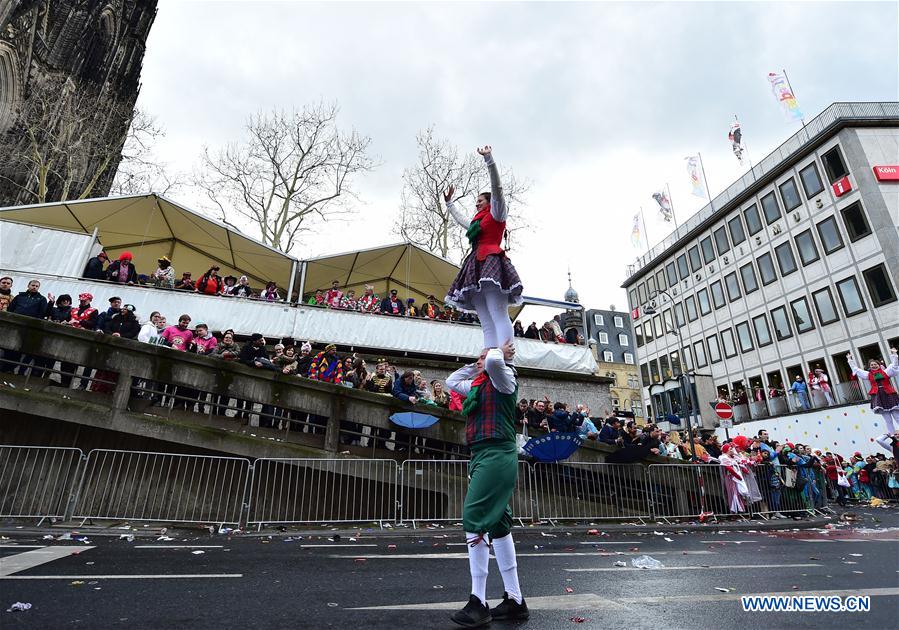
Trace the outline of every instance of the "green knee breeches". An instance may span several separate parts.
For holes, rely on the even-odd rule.
[[[518,448],[515,442],[488,440],[471,446],[472,454],[469,466],[470,481],[463,508],[463,526],[465,532],[481,534],[486,533],[493,539],[502,537],[510,533],[512,525],[512,513],[510,503],[516,485],[518,472]]]

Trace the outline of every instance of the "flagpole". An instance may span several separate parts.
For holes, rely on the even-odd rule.
[[[650,246],[648,234],[648,230],[646,226],[645,218],[643,210],[641,205],[640,212],[641,220],[643,224],[644,234],[646,238],[647,254],[650,250]]]
[[[785,79],[788,85],[790,92],[794,99],[798,101],[796,98],[795,92],[793,89],[787,73],[784,67],[782,70]],[[804,115],[800,120],[804,128],[806,125],[804,119]]]
[[[673,201],[671,196],[669,184],[666,181],[666,186],[665,186],[668,199],[670,207],[671,207],[672,217],[675,224],[675,228],[677,229],[678,225],[673,205]]]
[[[701,153],[697,152],[698,157],[700,162],[700,166],[702,173],[708,199],[711,207],[714,210],[712,199],[710,192],[710,189],[708,185],[707,178],[705,173],[704,166],[701,156]]]

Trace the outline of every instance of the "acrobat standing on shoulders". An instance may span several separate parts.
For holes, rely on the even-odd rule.
[[[461,311],[469,313],[476,312],[480,321],[484,338],[483,348],[498,348],[507,341],[514,338],[513,327],[508,312],[508,306],[522,304],[522,284],[518,274],[501,245],[506,228],[507,210],[497,166],[492,155],[492,149],[489,145],[478,149],[478,153],[484,157],[490,179],[491,191],[479,194],[476,201],[476,213],[470,221],[456,207],[453,201],[454,187],[450,186],[444,196],[448,210],[457,223],[464,228],[472,250],[464,260],[459,273],[449,289],[444,301]]]
[[[463,609],[452,615],[452,620],[462,626],[472,628],[483,626],[494,620],[523,620],[528,618],[529,612],[519,585],[516,555],[512,533],[512,512],[510,506],[518,475],[518,450],[515,425],[518,386],[516,372],[511,365],[516,350],[509,339],[499,348],[483,349],[476,363],[464,366],[449,376],[446,381],[447,387],[465,397],[462,412],[466,417],[466,442],[470,449],[469,484],[463,507],[463,527],[467,541],[472,588],[469,600]],[[494,551],[504,586],[503,601],[491,611],[486,601],[486,586],[491,545]]]
[[[869,360],[867,371],[859,368],[850,353],[846,355],[849,366],[853,374],[861,380],[866,380],[870,383],[871,408],[874,413],[881,415],[885,423],[888,437],[895,435],[899,426],[899,397],[890,380],[894,376],[899,373],[899,357],[895,348],[890,348],[890,364],[884,369],[876,359]]]

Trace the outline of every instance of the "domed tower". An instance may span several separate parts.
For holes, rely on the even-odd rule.
[[[140,88],[140,74],[147,38],[156,14],[156,0],[3,0],[0,4],[0,155],[0,206],[74,198],[86,192],[89,198],[107,195],[121,157],[121,150]],[[39,160],[48,163],[54,162],[53,147],[57,145],[66,146],[68,170],[38,182]],[[40,157],[35,158],[34,143],[29,144],[28,136],[34,136]],[[67,152],[75,145],[77,152]]]
[[[569,286],[564,295],[564,301],[571,303],[579,303],[579,296],[577,291],[573,288],[572,284],[571,273],[569,269],[568,274],[568,278]]]
[[[562,316],[562,328],[569,343],[576,343],[578,335],[583,339],[585,332],[583,328],[583,322],[581,310],[567,309]],[[569,303],[580,304],[578,292],[572,287],[571,273],[569,269],[568,274],[569,285],[564,295],[564,301]]]

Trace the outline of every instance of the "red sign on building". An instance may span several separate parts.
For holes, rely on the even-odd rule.
[[[730,419],[733,415],[733,408],[728,403],[724,402],[718,402],[715,406],[715,411],[717,416],[722,419]]]
[[[834,193],[838,198],[846,194],[852,190],[852,186],[848,178],[848,176],[844,176],[839,180],[831,185]]]
[[[640,315],[640,308],[638,307],[634,308],[631,312],[632,319],[635,320],[639,319]]]
[[[886,166],[874,166],[873,169],[875,176],[878,181],[899,181],[899,165],[888,165]]]

